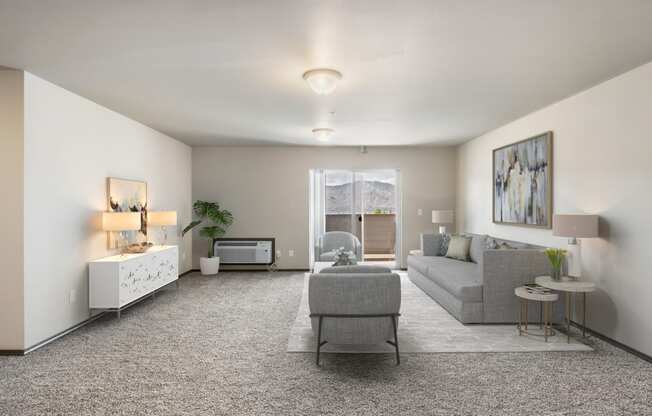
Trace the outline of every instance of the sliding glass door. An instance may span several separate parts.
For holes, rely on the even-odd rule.
[[[399,171],[394,169],[352,170],[315,169],[310,172],[311,190],[310,205],[311,236],[310,240],[316,249],[320,236],[329,231],[344,231],[355,235],[362,244],[363,259],[357,259],[366,263],[381,263],[393,267],[397,266],[396,261],[399,257],[400,220]],[[312,254],[311,265],[316,257],[316,253]]]
[[[353,171],[335,170],[324,170],[324,185],[325,199],[324,216],[325,232],[334,231],[345,231],[353,234],[360,240],[362,240],[362,222],[360,216],[360,182],[357,174]]]

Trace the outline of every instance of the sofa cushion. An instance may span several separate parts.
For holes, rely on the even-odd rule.
[[[347,274],[356,273],[391,273],[391,269],[382,266],[370,265],[344,265],[342,266],[333,266],[322,269],[319,273],[349,273]]]
[[[470,237],[462,236],[452,236],[446,253],[446,257],[447,257],[464,261],[469,261],[469,255],[470,245],[472,240]]]
[[[425,276],[457,298],[463,301],[478,302],[482,302],[482,289],[481,266],[475,263],[461,261],[444,257],[431,257],[435,261],[430,261],[426,271]]]
[[[442,258],[438,256],[408,256],[407,259],[408,267],[416,270],[423,275],[427,275],[427,271],[428,267],[432,265],[437,264],[438,259]]]

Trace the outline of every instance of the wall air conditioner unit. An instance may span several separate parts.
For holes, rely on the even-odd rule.
[[[270,265],[274,263],[275,243],[275,238],[217,238],[213,240],[215,256],[220,257],[220,264],[227,265]]]

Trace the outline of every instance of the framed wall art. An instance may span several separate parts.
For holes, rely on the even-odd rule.
[[[552,132],[547,132],[542,134],[508,145],[493,150],[493,222],[499,224],[505,224],[538,227],[543,228],[552,228]]]

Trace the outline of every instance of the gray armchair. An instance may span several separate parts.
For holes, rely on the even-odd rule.
[[[362,261],[362,250],[360,240],[353,234],[348,232],[338,231],[332,231],[324,233],[320,238],[317,249],[317,261],[336,261],[335,251],[342,247],[346,250],[354,253],[357,261]]]
[[[320,348],[328,342],[334,344],[376,344],[386,342],[395,347],[397,366],[400,362],[397,332],[401,297],[401,288],[400,277],[386,268],[375,266],[340,266],[323,269],[320,273],[311,275],[309,282],[309,305],[312,328],[317,338],[316,361],[319,366]]]

